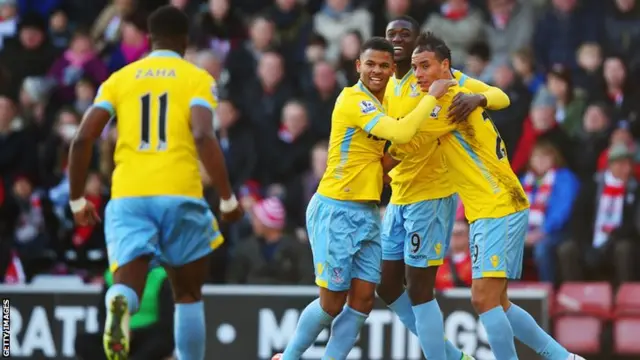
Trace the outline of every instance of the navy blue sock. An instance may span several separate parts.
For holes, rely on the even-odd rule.
[[[139,301],[137,293],[131,288],[126,285],[122,284],[113,284],[107,291],[105,298],[105,305],[108,312],[110,301],[116,296],[120,295],[124,296],[127,301],[129,312],[131,315],[137,312],[139,305]]]
[[[202,301],[185,304],[176,304],[174,315],[174,334],[177,357],[181,360],[203,360],[205,356],[206,340],[205,319],[204,306]]]
[[[343,310],[336,318],[332,325],[331,335],[326,348],[323,360],[345,360],[355,343],[362,327],[368,315],[359,312],[346,305]]]
[[[413,311],[416,318],[416,328],[418,332],[418,336],[425,358],[432,360],[446,360],[445,342],[444,335],[444,326],[442,314],[436,299],[430,301],[413,307]]]
[[[498,360],[518,360],[515,348],[514,335],[511,326],[502,306],[498,306],[480,315],[480,319],[485,328],[491,349]]]
[[[506,314],[511,325],[516,338],[545,358],[551,360],[565,360],[569,357],[570,353],[539,326],[530,314],[518,306],[512,303]]]
[[[281,360],[300,360],[303,354],[313,343],[323,329],[331,324],[334,318],[325,312],[320,305],[319,299],[316,299],[307,306],[302,312],[299,318],[296,330],[292,338],[289,342],[282,356]]]

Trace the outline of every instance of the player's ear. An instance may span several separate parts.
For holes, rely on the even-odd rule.
[[[444,59],[441,63],[442,71],[445,73],[450,72],[450,67],[451,67],[449,59]]]
[[[360,69],[361,65],[360,59],[356,59],[355,62],[357,72],[360,73]]]

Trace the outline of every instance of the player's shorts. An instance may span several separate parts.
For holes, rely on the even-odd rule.
[[[382,238],[383,260],[394,261],[403,260],[407,266],[422,268],[441,265],[446,254],[452,233],[457,205],[457,194],[445,198],[422,201],[414,204],[398,205],[388,204],[382,224]]]
[[[349,289],[351,280],[355,278],[377,284],[379,283],[381,274],[380,215],[377,205],[331,199],[316,193],[309,203],[306,214],[306,222],[313,254],[317,285],[332,291],[345,291]]]
[[[489,278],[496,278],[519,279],[522,272],[522,264],[524,248],[528,225],[529,210],[527,209],[499,218],[479,219],[470,224],[470,249],[472,257],[472,279]]]
[[[105,236],[111,271],[141,256],[151,256],[153,261],[176,267],[192,262],[209,254],[224,241],[219,229],[217,222],[208,205],[203,199],[175,196],[154,196],[150,197],[132,197],[112,199],[107,205],[105,213]]]

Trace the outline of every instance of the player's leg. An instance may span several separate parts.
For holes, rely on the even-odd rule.
[[[444,336],[444,324],[441,310],[434,296],[434,290],[435,280],[438,268],[443,262],[447,238],[450,231],[450,219],[454,205],[453,197],[443,199],[424,201],[409,205],[405,208],[404,219],[404,225],[407,235],[405,242],[405,262],[408,267],[408,290],[416,320],[416,327],[423,352],[426,358],[432,360],[447,359]],[[454,359],[459,360],[461,355]]]
[[[306,307],[301,314],[294,334],[280,358],[284,360],[299,360],[302,355],[313,343],[322,330],[330,325],[336,316],[342,312],[350,285],[352,256],[350,238],[350,233],[358,230],[350,225],[349,212],[342,208],[339,202],[315,195],[311,200],[308,206],[306,216],[310,244],[312,249],[316,278],[316,283],[320,288],[320,296]]]
[[[129,349],[129,319],[138,309],[140,299],[144,290],[150,260],[155,253],[154,242],[157,238],[157,229],[154,223],[147,217],[148,204],[144,198],[124,198],[111,200],[107,206],[105,214],[105,239],[109,256],[110,268],[113,273],[113,284],[106,293],[105,304],[107,311],[107,315],[103,337],[103,343],[107,357],[111,360],[127,358]]]
[[[513,217],[507,216],[502,218],[492,219],[479,219],[471,224],[470,233],[470,245],[473,262],[472,269],[473,280],[472,287],[472,303],[476,311],[480,316],[480,320],[485,328],[490,346],[497,359],[512,360],[518,359],[515,348],[513,330],[501,302],[503,293],[507,285],[508,267],[508,253],[513,250],[515,245],[509,240],[510,220],[513,221]]]
[[[159,246],[162,252],[162,257],[172,289],[175,304],[174,315],[174,334],[176,350],[178,358],[186,360],[203,360],[205,355],[206,343],[205,312],[202,297],[202,287],[207,279],[210,254],[214,249],[222,244],[223,240],[216,221],[207,204],[203,200],[178,197],[154,197],[154,205],[158,209],[156,222],[162,225],[162,235],[159,242]]]
[[[354,239],[350,251],[354,255],[352,260],[351,283],[347,305],[341,313],[337,316],[332,325],[331,335],[326,348],[324,359],[339,360],[345,360],[355,343],[362,327],[373,307],[375,296],[376,285],[380,282],[381,272],[381,259],[382,253],[380,241],[380,223],[379,212],[376,207],[361,204],[348,212],[352,230],[351,239]]]
[[[412,310],[411,302],[404,286],[405,274],[404,251],[404,243],[406,236],[403,224],[402,213],[403,206],[390,204],[387,208],[382,223],[381,239],[382,245],[382,270],[381,281],[377,288],[377,294],[393,312],[394,311],[401,321],[412,333],[417,335],[415,324],[415,317]]]
[[[515,337],[523,343],[535,351],[541,356],[546,359],[555,360],[563,360],[570,359],[571,354],[540,327],[532,316],[519,306],[510,302],[507,295],[507,289],[506,285],[502,292],[501,299],[502,306],[512,327]],[[517,279],[521,276],[522,263],[522,259],[524,248],[524,241],[528,224],[528,211],[524,211],[512,215],[507,236],[508,238],[506,258],[507,264],[507,275],[509,279]]]

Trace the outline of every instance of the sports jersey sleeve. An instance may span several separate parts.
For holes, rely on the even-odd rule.
[[[358,101],[359,106],[358,115],[350,116],[355,125],[374,136],[388,140],[394,143],[403,144],[409,142],[434,108],[436,100],[433,96],[425,96],[414,110],[402,119],[398,120],[384,114],[370,101],[354,96],[354,101]],[[350,104],[350,109],[355,109],[355,104]]]
[[[217,90],[217,85],[215,81],[211,76],[207,74],[203,74],[199,80],[196,87],[193,95],[190,101],[190,106],[200,106],[213,110],[217,108],[218,101]]]
[[[486,99],[487,104],[486,108],[492,110],[500,110],[510,106],[510,100],[507,94],[500,89],[489,85],[476,79],[472,78],[457,70],[453,70],[453,74],[459,85],[469,90],[474,93],[483,95]]]
[[[111,75],[98,89],[97,94],[93,102],[93,106],[107,111],[112,117],[115,116],[116,99],[115,89],[118,87],[114,84],[116,83],[115,76]]]
[[[409,142],[402,144],[396,143],[391,146],[389,150],[389,154],[398,160],[401,160],[404,156],[418,151],[423,145],[437,140],[441,136],[455,130],[456,126],[445,119],[435,118],[426,121],[422,124],[418,132]]]

